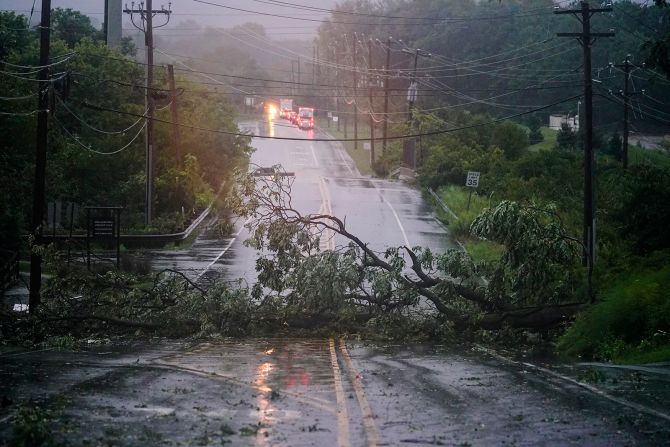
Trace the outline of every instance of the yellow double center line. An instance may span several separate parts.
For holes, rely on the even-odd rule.
[[[356,371],[343,339],[340,339],[339,345],[342,356],[358,401],[369,446],[373,447],[381,445],[380,434],[374,420],[374,415],[366,398],[362,383],[360,374]],[[349,424],[348,415],[341,374],[338,362],[334,338],[329,339],[330,348],[331,362],[334,376],[337,404],[338,426],[338,447],[350,447],[349,430]]]
[[[333,215],[330,194],[328,187],[324,178],[320,176],[319,181],[319,189],[321,197],[321,206],[319,210],[320,215],[321,214]],[[322,232],[321,248],[323,250],[335,250],[335,234],[331,229],[327,229]]]

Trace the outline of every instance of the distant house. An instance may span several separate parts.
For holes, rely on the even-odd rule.
[[[549,127],[554,130],[560,130],[563,124],[567,124],[570,129],[575,132],[579,130],[579,121],[578,116],[570,116],[570,114],[560,115],[562,114],[555,114],[549,116]]]

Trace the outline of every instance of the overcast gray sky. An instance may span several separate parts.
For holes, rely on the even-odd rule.
[[[265,26],[269,34],[285,38],[302,38],[311,39],[320,22],[314,22],[266,16],[228,9],[196,2],[192,0],[172,0],[172,6],[173,16],[170,24],[166,29],[181,22],[192,20],[204,26],[228,27],[248,22],[256,22]],[[230,7],[300,18],[321,19],[328,15],[301,10],[289,7],[275,6],[252,0],[207,0]],[[51,0],[52,8],[58,7],[75,9],[87,14],[99,24],[103,21],[104,0]],[[19,13],[29,15],[34,0],[0,0],[0,10],[15,10]],[[337,0],[287,0],[293,3],[324,8],[332,8]],[[167,7],[169,1],[154,0],[154,8]],[[38,17],[41,4],[41,0],[35,0],[35,17]],[[123,4],[130,6],[130,1],[123,0]]]

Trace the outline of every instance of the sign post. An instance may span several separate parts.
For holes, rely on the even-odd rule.
[[[465,186],[473,189],[470,190],[467,207],[468,212],[470,207],[471,201],[471,197],[474,189],[478,187],[480,176],[480,172],[476,171],[468,171]]]
[[[86,207],[87,221],[87,237],[86,241],[87,249],[87,266],[90,271],[91,246],[91,240],[96,241],[105,241],[114,240],[116,243],[116,268],[120,268],[120,213],[123,207]]]

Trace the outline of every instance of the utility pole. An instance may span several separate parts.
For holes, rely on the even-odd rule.
[[[347,111],[345,110],[342,117],[337,119],[339,124],[340,119],[343,119],[344,137],[346,140],[348,137],[348,128]],[[345,59],[346,64],[346,35],[345,33],[341,42],[341,52]],[[341,90],[342,94],[345,94],[346,83],[343,78],[341,81]],[[342,78],[346,77],[346,70],[343,70],[343,74]],[[346,104],[343,108],[347,109]],[[347,103],[345,95],[345,104]]]
[[[430,58],[433,55],[418,48],[413,52],[403,49],[403,52],[409,54],[414,54],[413,70],[407,96],[408,102],[408,121],[411,125],[413,117],[413,110],[417,95],[418,88],[417,85],[417,65],[419,56]]]
[[[35,170],[32,217],[32,234],[30,274],[29,309],[31,315],[37,308],[41,301],[40,291],[41,287],[41,267],[42,257],[35,250],[35,246],[41,243],[41,231],[45,202],[45,186],[47,147],[50,79],[49,71],[51,19],[51,0],[42,0],[40,30],[40,50],[38,80],[38,104]]]
[[[296,97],[296,92],[297,88],[296,83],[295,64],[295,60],[291,60],[291,88],[292,96]]]
[[[620,92],[624,100],[623,132],[622,157],[623,170],[627,170],[628,166],[628,151],[629,129],[629,119],[630,97],[638,93],[636,92],[631,93],[629,90],[630,73],[632,68],[644,68],[644,66],[637,65],[630,63],[630,53],[626,58],[623,64],[618,64],[614,66],[623,70],[624,72],[624,88],[623,92]]]
[[[297,86],[299,94],[302,94],[301,77],[301,62],[300,58],[298,58],[297,63],[297,72],[298,82],[298,86]]]
[[[354,130],[354,150],[358,149],[358,115],[357,92],[357,55],[358,37],[356,33],[354,33],[354,37],[352,41],[353,49],[353,91],[354,95],[353,102],[354,108],[353,112]]]
[[[588,268],[588,287],[589,299],[593,299],[592,288],[592,275],[595,258],[595,249],[596,227],[594,199],[594,168],[592,98],[593,94],[592,77],[591,46],[597,37],[612,37],[614,32],[598,33],[591,32],[590,19],[594,13],[611,11],[612,7],[598,8],[590,8],[588,1],[582,1],[580,9],[566,10],[557,10],[554,14],[572,14],[582,23],[582,33],[557,33],[558,37],[575,37],[583,48],[584,70],[584,100],[585,106],[583,123],[584,145],[584,202],[583,229],[583,262]]]
[[[341,92],[340,85],[340,65],[339,61],[338,44],[336,40],[333,47],[334,52],[336,71],[335,70],[336,75],[335,84],[338,88],[337,87],[336,102],[337,124],[337,131],[340,132],[340,118],[341,120],[340,111],[340,90]]]
[[[328,85],[334,85],[331,74],[335,71],[332,68],[333,59],[331,50],[333,46],[327,45],[325,49],[327,53],[326,52],[327,67],[330,68],[327,72],[326,80]],[[332,104],[329,100],[328,102],[328,109],[330,112],[331,117],[328,117],[328,128],[330,129],[331,124],[332,112],[331,110]]]
[[[319,84],[321,84],[321,75],[319,53],[319,46],[317,43],[316,48],[316,66],[317,74],[316,72],[317,82]]]
[[[368,63],[367,78],[368,84],[369,116],[370,138],[370,145],[371,153],[370,157],[371,161],[371,165],[373,165],[375,161],[375,143],[374,128],[373,103],[373,92],[372,94],[373,84],[372,70],[373,68],[373,55],[372,48],[373,42],[371,37],[368,41]]]
[[[385,95],[384,102],[384,112],[383,135],[383,140],[382,153],[385,154],[387,150],[388,124],[388,112],[389,96],[390,68],[390,57],[391,49],[392,37],[388,37],[387,41],[386,58],[385,74],[384,91]]]
[[[181,168],[182,164],[182,158],[180,145],[181,141],[180,129],[178,117],[178,110],[177,95],[174,74],[174,68],[172,64],[167,65],[168,82],[170,91],[170,106],[173,131],[173,143],[175,151],[175,155],[178,168]]]
[[[146,0],[146,2],[140,2],[135,10],[135,3],[131,2],[131,8],[125,8],[124,13],[129,14],[133,25],[138,29],[143,32],[145,36],[146,56],[146,91],[145,98],[147,113],[146,121],[145,144],[146,149],[145,154],[145,167],[146,177],[145,186],[145,225],[150,227],[152,220],[153,182],[153,143],[154,125],[153,121],[155,109],[153,93],[153,78],[154,74],[153,49],[153,29],[165,26],[169,21],[171,10],[171,2],[167,11],[163,8],[155,11],[152,7],[152,0]],[[165,23],[155,27],[153,23],[153,17],[161,13],[167,17]],[[139,24],[135,23],[134,18],[135,14],[139,14],[140,19]]]

